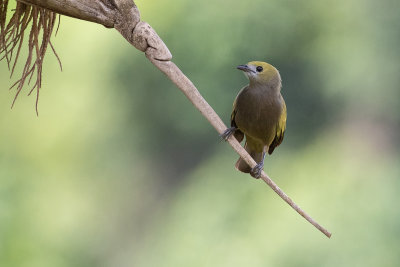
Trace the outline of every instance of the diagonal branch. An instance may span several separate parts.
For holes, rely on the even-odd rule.
[[[169,78],[187,97],[211,124],[215,128],[219,134],[222,134],[227,128],[220,118],[213,109],[200,94],[197,89],[193,84],[172,61],[163,61],[157,60],[148,56],[149,60]],[[266,183],[288,204],[303,217],[314,226],[329,238],[331,237],[331,233],[317,222],[295,203],[288,195],[284,193],[268,175],[263,170],[261,179]],[[231,146],[251,168],[255,167],[256,163],[253,159],[234,137],[232,136],[227,140]]]
[[[139,50],[145,53],[146,57],[177,86],[220,134],[224,132],[227,128],[223,122],[213,109],[201,95],[195,86],[171,60],[172,56],[168,48],[150,25],[141,21],[138,9],[132,0],[94,0],[90,1],[80,0],[18,0],[25,3],[35,5],[46,8],[58,13],[98,23],[108,27],[113,27],[120,32],[123,37]],[[261,178],[287,203],[302,216],[324,234],[329,238],[332,234],[315,221],[280,189],[264,171]],[[227,140],[234,150],[247,162],[251,168],[257,164],[234,137],[231,137]]]

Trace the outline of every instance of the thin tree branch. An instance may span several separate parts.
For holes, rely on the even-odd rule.
[[[195,86],[171,60],[172,56],[167,47],[151,26],[144,22],[140,21],[140,15],[136,6],[132,0],[94,0],[90,1],[82,0],[18,0],[25,3],[32,4],[63,14],[77,18],[99,23],[107,27],[113,27],[119,31],[129,42],[142,52],[145,52],[146,57],[177,86],[220,134],[224,132],[227,128],[223,122],[213,109],[201,95]],[[313,219],[293,201],[273,182],[265,172],[262,172],[261,178],[287,203],[302,216],[324,234],[329,238],[332,234],[319,224]],[[251,168],[257,164],[234,137],[229,137],[228,142],[237,153],[247,162]]]
[[[197,89],[193,84],[172,61],[161,61],[151,58],[148,55],[149,60],[169,78],[187,97],[211,124],[215,128],[219,134],[222,134],[227,128],[220,118],[213,109],[200,94]],[[303,217],[314,226],[329,238],[331,237],[331,233],[317,222],[295,203],[288,195],[284,193],[268,175],[263,170],[261,179],[266,183],[288,204]],[[256,163],[253,159],[234,137],[232,136],[227,140],[231,146],[250,167],[255,167]]]

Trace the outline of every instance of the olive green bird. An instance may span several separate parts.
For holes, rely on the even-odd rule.
[[[285,102],[281,94],[281,78],[277,69],[271,65],[267,63],[259,61],[252,61],[245,65],[239,65],[237,68],[242,71],[249,78],[249,84],[240,90],[233,104],[233,111],[231,115],[231,126],[220,136],[226,140],[233,134],[240,143],[245,135],[246,139],[244,147],[247,151],[257,163],[253,169],[240,157],[235,166],[237,170],[245,173],[249,173],[256,178],[260,178],[263,167],[266,153],[271,154],[277,146],[281,144],[283,140],[286,127],[287,110]]]

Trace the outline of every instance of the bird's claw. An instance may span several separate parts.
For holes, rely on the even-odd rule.
[[[250,175],[255,178],[258,179],[262,176],[261,175],[263,168],[263,163],[258,163],[255,167],[250,170]]]
[[[223,140],[227,141],[229,137],[233,134],[234,134],[237,129],[236,127],[231,127],[227,129],[221,134],[220,135],[221,140]]]

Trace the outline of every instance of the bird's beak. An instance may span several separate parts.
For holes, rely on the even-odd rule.
[[[248,65],[240,65],[236,67],[238,68],[237,69],[241,70],[245,72],[255,73],[255,71],[251,69]]]

